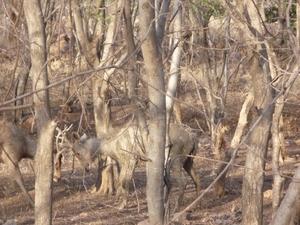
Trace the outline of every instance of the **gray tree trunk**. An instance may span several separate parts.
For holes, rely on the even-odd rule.
[[[264,179],[265,161],[270,134],[270,130],[274,108],[275,107],[271,107],[265,112],[273,98],[272,92],[272,88],[270,85],[270,77],[264,73],[263,68],[260,67],[259,60],[262,60],[256,54],[252,60],[252,69],[250,69],[252,76],[252,84],[256,91],[254,93],[254,107],[255,107],[257,116],[253,117],[253,125],[259,116],[262,116],[261,120],[254,128],[250,135],[249,146],[245,164],[245,170],[243,180],[242,197],[243,195],[243,213],[242,224],[246,225],[251,224],[261,225],[263,221],[263,187]]]
[[[248,124],[248,115],[250,110],[253,105],[254,97],[254,93],[252,89],[251,89],[248,94],[243,104],[241,111],[240,111],[238,123],[233,137],[231,141],[230,148],[225,151],[225,155],[223,160],[226,162],[230,161],[232,156],[232,152],[237,148],[241,141],[241,137],[242,137],[245,126]],[[223,173],[221,177],[219,178],[214,187],[214,193],[215,195],[220,197],[224,195],[225,191],[226,177],[228,171],[223,172],[227,165],[228,164],[222,163],[218,169],[217,174]]]
[[[164,157],[165,145],[166,123],[166,113],[164,89],[165,89],[164,80],[164,73],[162,61],[162,57],[159,51],[156,37],[155,20],[154,0],[140,0],[139,3],[140,39],[142,43],[141,47],[144,59],[148,87],[149,99],[149,111],[150,117],[149,134],[147,144],[147,148],[148,158],[152,161],[148,161],[147,166],[147,201],[149,218],[150,224],[164,224],[164,219],[163,188],[164,186]]]
[[[15,96],[20,96],[24,94],[28,78],[29,74],[29,72],[28,68],[24,68],[24,70],[20,71],[20,72],[17,79],[15,89]],[[23,116],[23,111],[21,110],[16,110],[15,113],[15,122],[20,122]],[[21,100],[16,101],[15,106],[19,106],[23,105],[24,99],[19,99]]]
[[[156,21],[156,25],[157,39],[159,47],[161,48],[163,39],[164,37],[165,30],[165,26],[169,9],[170,1],[171,0],[164,0],[162,1],[160,9],[159,10],[159,5],[160,5],[158,0],[155,0],[156,13],[157,12],[159,11],[158,17]]]
[[[299,183],[300,175],[300,167],[298,167],[298,168],[289,187],[283,200],[280,206],[277,211],[277,212],[272,221],[270,224],[275,225],[289,225],[295,207],[296,207],[298,211],[300,209],[295,206],[298,206],[297,201],[299,201],[300,191],[300,181]]]
[[[296,33],[297,37],[297,43],[299,47],[300,45],[300,3],[298,0],[297,2],[297,17],[296,22],[297,20],[296,24],[297,28],[297,35]]]
[[[35,109],[35,113],[37,128],[37,148],[38,150],[35,157],[35,173],[36,177],[35,184],[35,224],[42,225],[52,224],[52,185],[53,163],[52,155],[53,139],[55,124],[51,123],[51,114],[48,89],[46,89],[33,95],[34,101],[36,105]],[[46,63],[46,41],[44,20],[41,8],[40,1],[36,0],[24,1],[24,10],[26,19],[28,26],[29,40],[31,41],[30,48],[30,55],[32,64],[30,72],[33,83],[33,90],[44,88],[48,85],[48,79]]]
[[[284,104],[284,96],[281,96],[277,101],[277,103],[274,112],[272,124],[272,145],[273,149],[272,156],[272,166],[273,176],[274,182],[273,180],[272,197],[272,209],[273,215],[275,214],[279,206],[280,202],[280,197],[282,186],[284,179],[281,175],[280,171],[279,162],[281,145],[280,140],[280,133],[279,126],[282,112]]]
[[[138,97],[138,79],[136,74],[138,74],[138,70],[136,65],[137,59],[135,51],[136,51],[136,48],[134,40],[132,20],[131,17],[131,0],[125,0],[124,12],[125,32],[126,43],[127,47],[127,54],[129,58],[128,63],[129,68],[128,73],[128,95],[130,99],[134,109],[135,118],[137,119],[141,133],[142,133],[142,137],[145,141],[147,140],[148,130],[147,123],[145,115],[145,110],[140,106],[142,105]]]
[[[99,137],[108,132],[109,129],[112,128],[111,119],[111,109],[110,105],[111,99],[109,85],[110,74],[105,71],[99,71],[97,75],[93,77],[92,84],[93,93],[94,111],[95,122],[97,134],[98,138]],[[107,26],[106,35],[105,39],[103,43],[103,47],[101,57],[98,64],[94,64],[95,68],[103,66],[109,66],[113,58],[113,45],[115,36],[117,31],[116,26],[116,22],[118,19],[118,15],[116,12],[120,7],[120,1],[116,0],[106,2],[107,10],[104,19],[110,18],[110,22],[105,26]],[[113,178],[119,176],[113,172],[117,170],[114,168],[115,162],[107,156],[106,162],[106,166],[102,173],[102,180],[101,185],[97,192],[101,194],[112,194],[114,191],[114,183]]]
[[[254,54],[250,63],[249,74],[252,74],[252,83],[254,94],[253,110],[255,114],[253,120],[253,127],[250,134],[249,147],[245,164],[245,171],[243,179],[243,188],[242,192],[243,196],[243,211],[242,224],[246,225],[251,224],[256,225],[261,225],[263,222],[263,188],[264,178],[265,158],[267,151],[274,107],[270,105],[273,97],[272,90],[270,83],[271,79],[270,74],[269,60],[270,60],[268,49],[264,41],[263,36],[265,33],[265,27],[261,24],[265,21],[263,1],[248,1],[246,0],[236,1],[234,6],[228,1],[223,0],[223,3],[227,11],[234,20],[249,38],[254,41],[263,43],[249,48],[248,52]],[[255,48],[255,52],[251,50]]]

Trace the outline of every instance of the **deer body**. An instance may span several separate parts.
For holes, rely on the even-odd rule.
[[[186,155],[195,156],[197,152],[198,146],[198,136],[194,133],[187,130],[187,128],[182,125],[176,124],[170,124],[169,135],[172,146],[170,150],[170,170],[172,171],[172,175],[175,179],[179,187],[179,191],[177,200],[174,211],[177,211],[182,203],[185,189],[188,182],[184,176],[182,172],[182,167],[192,179],[196,188],[197,197],[200,193],[200,178],[196,173],[193,164],[193,158]]]
[[[127,199],[129,191],[131,181],[136,164],[139,158],[145,156],[143,148],[137,127],[131,126],[122,130],[118,134],[110,135],[108,134],[100,138],[94,139],[88,139],[86,135],[83,135],[80,139],[78,136],[74,136],[75,142],[71,147],[75,155],[88,173],[89,167],[91,162],[99,156],[107,156],[117,161],[120,167],[120,171],[119,178],[120,184],[117,190],[116,195],[116,200],[122,195],[122,201],[119,206],[119,209],[123,209],[127,203]]]
[[[136,164],[140,156],[145,157],[143,145],[137,128],[133,126],[130,126],[119,133],[118,135],[112,136],[107,135],[103,137],[95,139],[88,139],[86,135],[83,135],[80,139],[77,135],[73,137],[75,140],[74,144],[69,143],[72,150],[86,171],[89,171],[89,165],[98,155],[103,156],[107,156],[117,161],[120,167],[120,173],[119,178],[120,184],[116,194],[116,198],[122,195],[122,201],[118,209],[123,209],[127,203],[127,199],[132,178]],[[181,204],[185,188],[187,183],[186,179],[182,175],[182,167],[191,176],[196,186],[197,194],[200,192],[200,179],[196,174],[193,165],[193,159],[189,157],[176,157],[180,155],[195,155],[197,150],[197,145],[196,136],[184,129],[182,125],[175,124],[170,127],[170,138],[172,145],[170,156],[171,158],[171,169],[174,174],[175,179],[179,185],[179,197],[176,204],[176,208]]]
[[[9,172],[16,181],[20,187],[31,206],[34,206],[34,202],[26,189],[25,190],[23,179],[19,169],[18,163],[21,159],[26,158],[33,159],[35,155],[36,151],[36,142],[32,140],[22,132],[15,126],[11,124],[5,123],[1,123],[0,126],[1,127],[0,132],[0,163],[4,163],[7,167]]]
[[[34,202],[25,187],[24,183],[18,164],[23,158],[28,158],[33,160],[36,154],[37,148],[37,142],[24,133],[18,128],[12,124],[3,122],[0,122],[0,163],[4,163],[7,167],[9,173],[16,181],[20,187],[26,198],[31,206],[34,206]],[[55,166],[57,163],[55,162],[62,159],[55,157],[54,162]],[[60,177],[60,174],[56,175],[54,172],[54,177]]]

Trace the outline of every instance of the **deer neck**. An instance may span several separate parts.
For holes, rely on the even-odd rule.
[[[34,158],[36,154],[37,148],[37,143],[36,141],[31,139],[27,137],[26,140],[27,149],[27,153],[29,158]]]
[[[92,154],[92,159],[94,159],[97,157],[95,156],[101,155],[103,154],[102,150],[101,145],[102,140],[99,138],[97,139],[90,139],[88,142],[86,147],[91,150]]]

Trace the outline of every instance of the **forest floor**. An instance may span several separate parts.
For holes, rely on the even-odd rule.
[[[141,162],[137,165],[134,175],[127,208],[119,210],[114,206],[114,196],[100,196],[91,194],[89,190],[95,182],[97,175],[96,171],[97,163],[94,163],[91,171],[83,177],[83,169],[75,158],[74,171],[72,171],[72,154],[66,154],[64,158],[63,171],[63,177],[61,182],[53,184],[53,225],[74,224],[134,224],[147,219],[146,180],[145,163]],[[226,195],[220,198],[214,198],[212,189],[208,191],[201,200],[201,207],[196,208],[189,212],[189,216],[176,224],[196,224],[227,225],[240,224],[242,215],[242,193],[243,167],[246,155],[246,149],[242,147],[239,151],[234,166],[229,170],[226,188]],[[7,172],[5,165],[0,164],[0,225],[7,220],[15,220],[19,224],[34,224],[34,209],[29,206],[19,187]],[[287,150],[290,160],[282,165],[281,171],[285,178],[283,193],[284,194],[299,163],[300,149],[297,144],[299,140],[300,114],[298,88],[296,85],[292,96],[287,101],[284,108],[285,138]],[[220,162],[214,161],[209,151],[210,140],[205,131],[200,137],[200,145],[194,165],[200,177],[202,191],[208,187],[216,176],[215,172]],[[240,77],[231,87],[228,92],[226,118],[225,123],[228,128],[225,139],[229,142],[233,135],[239,114],[245,95],[238,87],[244,78]],[[264,189],[264,223],[268,224],[271,219],[272,210],[271,195],[272,184],[271,153],[272,148],[270,144],[266,165]],[[206,123],[201,113],[191,106],[182,104],[181,106],[183,123],[187,124],[197,129],[197,120],[204,128]],[[19,165],[25,181],[25,185],[31,196],[34,196],[34,174],[29,160],[23,160]],[[184,204],[181,210],[185,209],[196,197],[195,187],[188,175],[189,181],[184,197]],[[80,110],[64,115],[65,125],[73,124],[77,127],[81,115]],[[184,91],[181,96],[184,102],[188,102],[197,107],[201,107],[197,98],[197,94]],[[113,115],[116,119],[121,117],[125,107],[114,105],[113,110]],[[178,191],[176,184],[174,184],[171,195],[171,207],[173,207]],[[52,94],[52,99],[60,99],[61,93],[56,89]],[[54,114],[60,114],[57,103],[53,109]],[[94,136],[93,131],[89,131],[88,136]],[[91,107],[88,112],[92,114]]]

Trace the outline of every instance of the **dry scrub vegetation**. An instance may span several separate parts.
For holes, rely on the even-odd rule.
[[[97,174],[96,169],[97,165],[95,161],[90,172],[86,175],[76,158],[74,164],[74,170],[72,170],[73,157],[71,153],[66,153],[64,157],[62,182],[53,184],[53,225],[72,224],[135,224],[147,218],[146,189],[146,179],[145,164],[141,161],[135,170],[128,201],[129,207],[119,211],[114,205],[114,196],[100,196],[91,194],[89,190],[95,182]],[[243,166],[247,150],[245,146],[240,149],[234,166],[230,169],[228,182],[226,188],[226,195],[221,198],[214,198],[212,190],[208,190],[202,199],[201,206],[192,210],[176,224],[240,224],[241,217],[242,199],[241,192],[243,172]],[[19,224],[34,224],[34,211],[28,204],[19,187],[8,174],[5,165],[0,164],[0,224],[10,219],[15,220]],[[220,162],[214,160],[209,153],[210,142],[206,127],[205,120],[199,111],[186,105],[181,104],[183,123],[187,124],[194,128],[203,129],[200,139],[200,147],[194,162],[195,168],[201,179],[201,191],[206,189],[216,176],[215,171]],[[285,176],[283,195],[297,166],[300,150],[297,144],[300,139],[298,128],[300,124],[299,117],[299,84],[295,83],[291,96],[284,105],[285,138],[289,159],[282,167],[282,172]],[[249,80],[249,74],[239,74],[230,85],[227,101],[227,114],[225,124],[228,128],[225,139],[229,142],[233,134],[241,105],[245,97],[245,85]],[[61,126],[73,124],[73,129],[77,130],[82,117],[80,105],[75,106],[72,113],[63,113],[59,104],[61,93],[61,86],[50,89],[53,114],[62,119]],[[265,225],[271,220],[271,190],[272,186],[271,155],[272,146],[270,146],[266,167],[266,175],[264,189],[264,211]],[[183,101],[200,108],[202,103],[197,97],[193,82],[188,81],[182,81],[182,92],[180,97]],[[95,137],[94,122],[92,117],[91,94],[89,89],[82,91],[87,111],[88,125],[84,124],[85,130],[80,129],[79,132],[85,132],[91,137]],[[26,187],[30,194],[34,197],[34,175],[32,166],[28,160],[23,160],[19,165],[24,178]],[[120,119],[124,119],[130,110],[125,99],[121,99],[119,94],[113,102],[113,116],[115,124],[120,123]],[[196,191],[190,177],[186,174],[189,181],[184,198],[184,205],[182,210],[195,199]],[[177,198],[178,188],[174,182],[171,197],[171,205],[173,208]],[[10,85],[8,76],[1,77],[2,95],[6,85]],[[26,121],[20,128],[30,134],[31,130]],[[6,60],[6,67],[2,64],[1,69],[10,69],[11,62]],[[9,121],[9,113],[3,113],[2,117]]]

